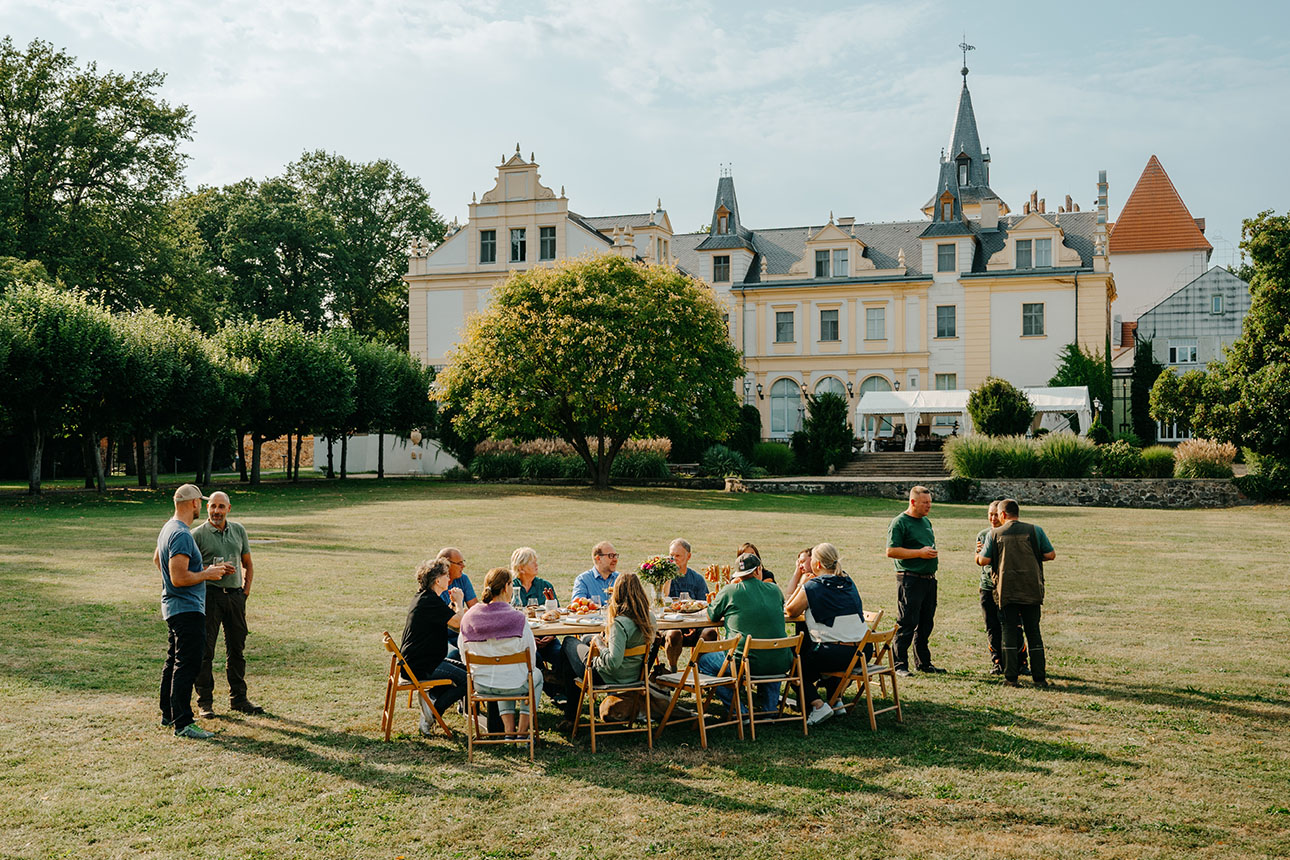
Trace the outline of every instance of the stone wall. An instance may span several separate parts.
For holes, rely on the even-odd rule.
[[[959,501],[986,502],[1001,498],[1016,498],[1022,505],[1078,506],[1146,508],[1198,508],[1229,507],[1249,502],[1230,479],[988,479],[968,484],[969,495]],[[952,479],[905,480],[814,478],[777,479],[752,479],[726,478],[727,492],[754,492],[796,494],[846,495],[883,498],[907,499],[910,486],[921,484],[930,488],[935,500],[954,501]]]

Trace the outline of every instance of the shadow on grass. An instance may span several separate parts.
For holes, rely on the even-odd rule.
[[[1180,687],[1115,682],[1103,680],[1091,681],[1072,677],[1061,689],[1063,693],[1150,705],[1162,705],[1185,710],[1199,710],[1236,717],[1257,722],[1271,718],[1279,718],[1284,721],[1290,721],[1290,701],[1259,693],[1247,693],[1225,690],[1205,690],[1192,686]],[[1269,706],[1265,708],[1249,707],[1260,704]]]

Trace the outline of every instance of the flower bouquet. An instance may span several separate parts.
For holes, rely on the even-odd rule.
[[[661,605],[665,589],[668,583],[679,574],[679,566],[669,556],[655,556],[646,560],[639,565],[637,572],[643,582],[650,586],[653,596],[655,605]]]

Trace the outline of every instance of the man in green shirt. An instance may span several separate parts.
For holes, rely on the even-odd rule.
[[[707,611],[711,620],[724,622],[726,637],[739,636],[741,649],[749,636],[756,639],[785,638],[784,597],[778,586],[762,580],[762,563],[756,555],[744,554],[737,559],[730,583],[715,596]],[[749,657],[749,670],[755,675],[787,673],[792,664],[792,652],[786,649],[752,651]],[[715,676],[720,670],[725,656],[720,653],[702,655],[699,659],[699,671]],[[768,697],[767,708],[778,706],[778,686],[765,685]],[[728,706],[732,703],[728,688],[718,688],[715,694]]]
[[[896,675],[909,677],[908,652],[911,641],[914,647],[915,667],[921,672],[940,673],[945,671],[932,664],[927,640],[933,631],[937,597],[937,579],[938,557],[932,525],[929,516],[932,501],[929,489],[921,485],[910,488],[908,508],[892,520],[889,527],[886,555],[894,560],[898,584],[898,628],[894,658]]]
[[[218,491],[211,494],[207,505],[208,519],[193,530],[193,537],[204,558],[221,558],[234,569],[230,574],[206,584],[206,643],[202,664],[196,682],[199,715],[206,719],[213,718],[213,653],[222,626],[224,631],[226,651],[226,666],[231,709],[248,714],[263,714],[265,709],[248,701],[245,677],[244,645],[247,634],[246,602],[252,588],[253,568],[246,531],[242,525],[228,520],[231,503],[228,494]]]

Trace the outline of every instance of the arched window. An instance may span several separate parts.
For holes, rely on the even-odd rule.
[[[891,383],[884,377],[877,374],[866,378],[860,384],[860,397],[870,391],[892,391]],[[872,431],[877,427],[878,433],[889,434],[893,431],[893,427],[888,418],[878,418],[870,415],[866,420],[866,431]]]
[[[771,433],[786,435],[791,434],[799,429],[801,406],[800,388],[795,380],[785,378],[777,381],[771,386]]]
[[[831,393],[840,396],[845,400],[847,397],[844,385],[838,378],[829,376],[822,379],[816,384],[814,393],[817,397],[826,393]]]

